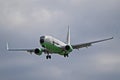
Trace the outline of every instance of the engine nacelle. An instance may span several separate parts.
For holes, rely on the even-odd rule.
[[[37,55],[41,55],[42,53],[42,49],[40,49],[36,48],[34,51],[35,54]]]
[[[71,52],[73,49],[71,45],[66,45],[65,48],[66,51]]]

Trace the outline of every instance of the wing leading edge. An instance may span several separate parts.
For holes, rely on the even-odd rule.
[[[95,43],[101,42],[113,39],[113,37],[109,38],[96,41],[85,43],[80,44],[72,45],[73,49],[77,49],[85,47],[88,47]]]

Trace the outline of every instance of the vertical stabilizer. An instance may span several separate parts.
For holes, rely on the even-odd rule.
[[[70,45],[70,29],[68,24],[68,28],[67,37],[67,44]]]

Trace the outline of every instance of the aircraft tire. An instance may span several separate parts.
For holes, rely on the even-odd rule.
[[[51,59],[51,55],[47,55],[46,58],[47,59]]]
[[[51,55],[49,55],[49,59],[51,59]]]

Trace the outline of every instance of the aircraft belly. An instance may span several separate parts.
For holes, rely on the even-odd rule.
[[[47,50],[51,53],[60,53],[64,51],[58,46],[54,44],[49,43],[45,43],[43,44]]]

